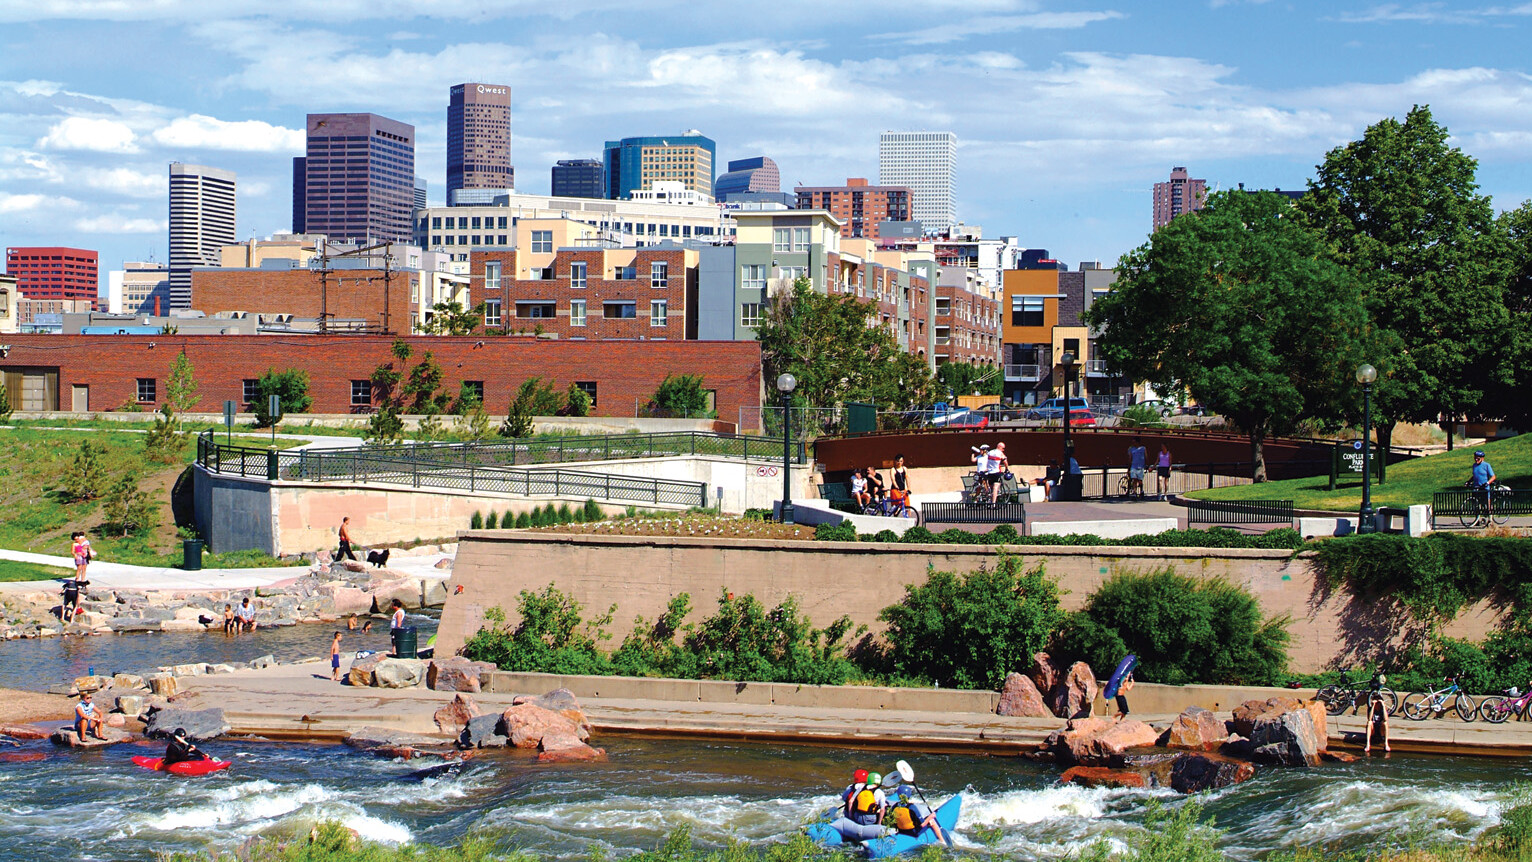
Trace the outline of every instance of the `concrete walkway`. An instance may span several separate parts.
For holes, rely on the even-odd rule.
[[[308,566],[210,569],[187,571],[178,568],[129,565],[98,560],[89,563],[88,574],[93,588],[119,590],[174,590],[178,591],[237,590],[268,586],[304,576],[309,570]],[[0,584],[0,592],[19,593],[56,590],[58,582],[73,575],[73,560],[69,558],[0,548],[0,559],[31,563],[60,568],[56,580],[5,582]],[[451,568],[436,569],[436,562],[454,555],[439,554],[393,557],[387,570],[417,578],[443,580],[451,576]]]

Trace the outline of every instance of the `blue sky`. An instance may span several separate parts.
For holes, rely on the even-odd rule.
[[[130,259],[166,259],[166,163],[180,161],[233,169],[239,174],[238,235],[263,236],[290,227],[290,157],[302,153],[305,112],[374,111],[417,126],[417,173],[429,181],[433,203],[443,197],[447,88],[467,80],[513,87],[513,157],[520,191],[546,193],[551,163],[558,158],[597,157],[604,139],[699,129],[717,141],[720,162],[765,153],[781,165],[784,188],[876,176],[877,133],[892,129],[952,129],[960,138],[957,193],[960,218],[1067,260],[1114,260],[1148,234],[1152,184],[1180,164],[1217,186],[1301,188],[1327,150],[1354,138],[1369,124],[1427,103],[1465,151],[1478,158],[1480,187],[1504,210],[1532,197],[1532,83],[1526,49],[1532,4],[1509,0],[1391,4],[1332,2],[971,0],[708,2],[585,0],[355,0],[235,2],[212,0],[0,0],[0,245],[71,245],[100,250],[104,272]]]

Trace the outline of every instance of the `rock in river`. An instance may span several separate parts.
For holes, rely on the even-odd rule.
[[[1041,694],[1030,677],[1014,672],[1006,677],[1000,692],[999,702],[996,711],[998,715],[1026,717],[1055,717],[1045,704]]]
[[[198,742],[214,739],[229,732],[230,726],[224,719],[223,709],[211,708],[200,710],[191,710],[172,708],[154,708],[146,718],[145,735],[150,738],[167,738],[178,728],[184,728],[189,739]]]

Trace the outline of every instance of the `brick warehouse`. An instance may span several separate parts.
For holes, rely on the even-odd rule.
[[[12,334],[0,364],[13,403],[33,409],[100,411],[134,407],[148,411],[164,402],[169,368],[176,354],[185,349],[199,386],[199,411],[217,412],[226,399],[245,405],[247,385],[272,368],[308,371],[313,413],[365,412],[373,405],[367,380],[378,365],[392,360],[392,338],[379,336],[121,336]],[[741,408],[759,408],[762,396],[760,349],[755,342],[595,342],[536,340],[504,336],[460,337],[406,337],[415,351],[411,365],[428,349],[443,368],[443,391],[456,395],[464,381],[482,382],[485,403],[491,413],[503,413],[519,384],[538,375],[562,390],[575,383],[595,395],[594,416],[634,416],[635,406],[646,402],[668,373],[702,375],[704,388],[714,391],[717,415],[726,421],[738,416]]]
[[[408,332],[419,287],[419,271],[409,269],[385,271],[381,269],[336,270],[323,277],[318,270],[302,269],[282,270],[231,268],[207,268],[192,271],[191,286],[193,307],[210,315],[240,311],[256,314],[292,314],[300,318],[319,318],[323,312],[333,319],[358,319],[392,332]]]

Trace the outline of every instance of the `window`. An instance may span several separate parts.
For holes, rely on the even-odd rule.
[[[486,261],[485,265],[484,286],[486,290],[501,290],[501,283],[502,265],[500,261]]]
[[[481,239],[481,235],[472,235],[471,238],[472,245],[477,246],[482,245]]]
[[[350,403],[352,407],[360,407],[371,406],[372,402],[371,380],[351,380],[351,396]]]
[[[797,252],[805,252],[809,250],[810,236],[810,228],[804,227],[792,228],[792,251]]]
[[[531,242],[531,251],[534,253],[551,253],[553,249],[552,231],[543,231],[535,230],[531,232],[532,237]]]
[[[741,307],[741,325],[746,327],[755,328],[760,326],[762,321],[762,303],[744,303]]]
[[[471,217],[471,225],[472,229],[481,229],[481,218],[477,216]]]
[[[438,216],[431,219],[431,225],[432,229],[441,229],[442,225],[442,218]]]
[[[766,279],[766,266],[761,264],[749,264],[741,266],[742,278],[742,285],[743,289],[764,290]]]
[[[775,228],[773,231],[773,252],[787,252],[791,251],[791,229],[785,228]]]
[[[484,303],[484,325],[488,327],[496,327],[502,325],[502,300],[498,299],[487,299]]]
[[[582,327],[586,326],[586,318],[587,310],[586,300],[582,299],[571,300],[569,312],[569,325],[572,327]]]
[[[610,301],[603,304],[603,317],[607,319],[636,319],[636,303],[632,301]]]
[[[668,261],[653,261],[651,264],[651,287],[656,288],[663,288],[668,286]]]
[[[483,404],[485,389],[484,381],[480,380],[466,380],[462,382],[461,393],[462,396],[470,396],[478,401],[478,403]]]
[[[529,280],[554,280],[555,276],[555,268],[551,266],[549,267],[534,267],[529,270]]]
[[[556,305],[552,302],[527,302],[517,301],[516,306],[516,314],[517,318],[550,319],[556,316]]]
[[[1011,299],[1012,313],[1012,325],[1039,327],[1044,325],[1044,301],[1040,298],[1030,298],[1023,295],[1013,295]]]
[[[808,267],[801,267],[786,266],[779,267],[780,277],[790,282],[793,282],[800,278],[807,276]]]
[[[501,215],[498,219],[497,227],[502,230],[507,229],[507,217]],[[503,240],[501,244],[504,244]]]
[[[248,404],[254,404],[258,402],[260,396],[258,379],[243,379],[243,403]]]
[[[662,327],[667,325],[668,321],[668,302],[665,300],[652,300],[650,304],[650,323],[651,327]]]
[[[576,381],[574,385],[588,396],[590,402],[590,406],[593,410],[597,405],[597,383],[593,381]]]
[[[571,262],[570,269],[570,288],[587,288],[587,263],[583,261]]]
[[[155,402],[157,398],[156,381],[154,378],[137,378],[137,401],[143,403],[151,403]]]
[[[632,266],[616,267],[614,276],[616,280],[636,280],[636,267]]]

